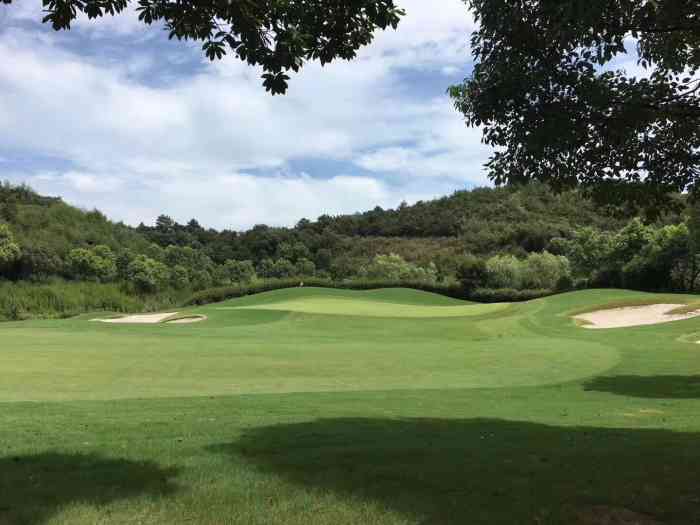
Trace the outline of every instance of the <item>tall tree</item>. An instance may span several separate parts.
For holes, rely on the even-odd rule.
[[[562,188],[581,184],[593,189],[598,196],[653,204],[669,191],[695,190],[700,182],[700,24],[700,2],[694,0],[466,0],[480,26],[471,39],[475,63],[473,74],[461,84],[449,88],[455,104],[470,126],[482,126],[484,142],[496,148],[487,166],[495,183],[541,180]]]
[[[212,60],[221,58],[228,52],[232,52],[245,63],[262,66],[265,89],[273,94],[286,93],[290,71],[297,72],[306,60],[318,60],[323,64],[339,59],[352,60],[360,48],[370,43],[376,29],[396,28],[403,11],[395,6],[394,0],[195,0],[42,0],[45,14],[43,21],[50,23],[55,30],[70,29],[72,21],[82,14],[92,19],[123,12],[130,3],[138,3],[139,19],[147,25],[162,21],[171,39],[201,41],[206,56]],[[0,0],[0,3],[11,4],[13,0]]]

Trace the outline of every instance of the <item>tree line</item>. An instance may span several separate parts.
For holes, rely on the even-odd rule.
[[[246,285],[268,279],[321,279],[331,282],[357,281],[422,283],[427,286],[461,287],[466,295],[487,296],[486,290],[499,290],[498,297],[525,290],[547,292],[587,287],[621,287],[645,290],[695,291],[700,271],[700,216],[697,205],[677,194],[675,209],[651,221],[639,216],[636,209],[597,205],[578,191],[555,193],[543,184],[459,191],[448,197],[387,210],[379,208],[363,213],[302,219],[292,228],[258,225],[246,231],[218,230],[203,227],[194,218],[184,225],[163,214],[150,226],[142,224],[135,228],[109,221],[101,212],[78,210],[59,199],[40,196],[26,186],[0,185],[0,277],[10,281],[45,282],[54,279],[82,282],[118,283],[131,294],[150,294],[170,290],[198,290],[231,285]]]

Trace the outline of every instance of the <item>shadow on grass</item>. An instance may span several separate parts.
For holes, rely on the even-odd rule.
[[[230,455],[235,462],[243,460],[261,470],[323,494],[330,491],[347,500],[372,502],[401,514],[412,523],[433,524],[604,524],[635,525],[700,523],[700,451],[698,434],[683,434],[660,430],[570,428],[501,420],[379,419],[342,418],[250,429],[238,442],[216,446],[210,450]]]
[[[611,393],[620,395],[645,398],[690,399],[700,399],[700,376],[687,376],[661,375],[659,376],[620,376],[598,377],[586,382],[584,386],[585,390]]]
[[[153,496],[167,495],[176,489],[171,479],[177,474],[176,469],[164,469],[151,462],[134,462],[122,459],[105,458],[95,455],[46,453],[42,454],[0,458],[0,524],[27,524],[32,525],[44,523],[63,508],[72,504],[105,505],[118,500],[144,495]]]

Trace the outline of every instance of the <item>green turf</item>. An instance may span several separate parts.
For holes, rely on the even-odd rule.
[[[282,298],[277,293],[273,294],[274,300],[267,298],[249,304],[245,303],[218,307],[222,310],[235,309],[252,309],[332,315],[338,315],[350,317],[419,318],[466,317],[479,316],[508,309],[510,306],[506,304],[480,304],[459,302],[452,300],[438,301],[437,296],[414,291],[409,295],[407,290],[381,291],[386,293],[350,291],[352,292],[318,294],[316,289],[309,292],[299,290],[290,292],[288,289]]]
[[[576,292],[516,305],[475,305],[412,290],[345,291],[302,288],[262,294],[180,312],[208,316],[198,324],[119,325],[91,322],[94,315],[61,321],[38,321],[0,324],[0,524],[186,523],[333,524],[468,524],[590,523],[583,518],[630,511],[669,524],[700,523],[700,344],[700,318],[646,327],[592,331],[577,327],[568,314],[611,304],[654,302],[693,303],[697,296],[661,296],[612,290]]]

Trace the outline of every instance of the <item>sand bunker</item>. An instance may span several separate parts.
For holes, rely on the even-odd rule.
[[[168,321],[165,322],[168,324],[187,324],[199,322],[203,321],[207,319],[207,317],[202,315],[192,316],[184,317]]]
[[[168,313],[162,313],[148,314],[132,315],[108,319],[94,319],[92,320],[106,323],[123,324],[157,324],[172,316],[177,315],[178,312],[172,312]]]
[[[668,314],[676,308],[687,306],[683,304],[654,304],[652,305],[625,307],[591,312],[574,316],[575,319],[585,322],[584,328],[595,329],[600,329],[626,327],[657,324],[687,319],[695,317],[700,315],[700,311],[696,311],[683,314]]]

